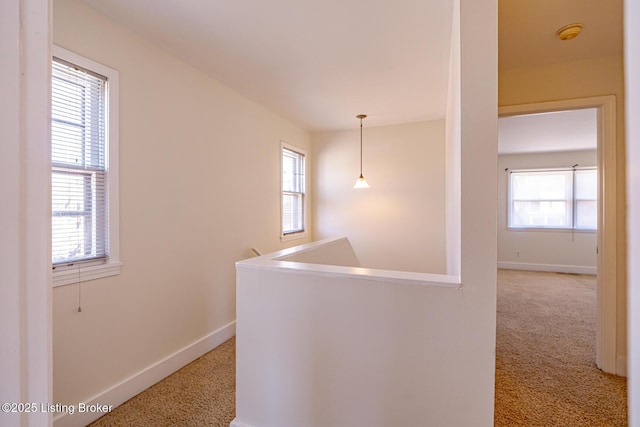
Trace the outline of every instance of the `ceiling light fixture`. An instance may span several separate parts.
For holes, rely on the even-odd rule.
[[[574,23],[565,26],[557,30],[556,34],[560,40],[569,40],[573,39],[579,35],[582,29],[582,24],[578,23]]]
[[[364,113],[356,116],[360,121],[360,175],[356,182],[354,186],[355,189],[361,189],[370,187],[366,180],[363,176],[362,169],[362,120],[367,117]]]

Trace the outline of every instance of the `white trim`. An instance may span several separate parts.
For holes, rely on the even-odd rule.
[[[53,275],[53,286],[55,287],[78,283],[116,275],[120,274],[121,263],[109,262],[108,263],[83,267],[64,269],[66,270],[56,271]]]
[[[21,87],[21,79],[20,46],[21,42],[20,25],[20,1],[2,1],[0,5],[0,54],[2,58],[2,78],[0,82],[0,139],[0,197],[2,204],[0,211],[0,224],[2,224],[2,238],[0,238],[0,270],[3,284],[0,288],[0,379],[0,402],[20,402],[24,379],[21,372],[22,360],[22,342],[26,338],[21,326],[21,296],[24,285],[21,279],[20,265],[23,257],[20,247],[24,235],[20,205],[21,193],[21,149],[24,144],[20,123]],[[0,412],[0,425],[20,426],[20,415]]]
[[[498,269],[518,270],[533,271],[554,272],[563,273],[582,274],[597,275],[597,268],[593,266],[556,265],[552,264],[524,263],[498,261]]]
[[[86,405],[111,405],[115,407],[123,403],[208,352],[235,336],[236,330],[236,321],[233,321],[224,326],[155,363],[86,401]],[[63,412],[54,417],[54,427],[67,427],[84,426],[94,421],[104,414],[100,413],[80,413],[76,412],[72,415]]]
[[[597,157],[599,176],[598,237],[598,245],[597,268],[598,272],[597,303],[596,363],[599,368],[608,373],[617,373],[616,361],[618,357],[617,352],[617,337],[618,333],[617,316],[617,199],[617,178],[616,167],[617,163],[616,116],[616,97],[611,95],[499,107],[499,117],[577,109],[598,108],[598,152]]]
[[[119,253],[119,72],[111,68],[56,45],[52,45],[52,57],[56,57],[77,65],[102,75],[107,78],[107,118],[108,126],[106,138],[108,142],[105,147],[107,152],[107,185],[108,197],[107,201],[108,219],[108,240],[109,244],[108,262],[102,265],[80,268],[80,278],[82,282],[120,274],[121,263]],[[60,286],[74,283],[78,283],[78,269],[67,270],[63,269],[53,272],[53,286]]]
[[[248,424],[242,423],[237,421],[237,418],[234,418],[230,424],[230,427],[253,427],[249,425]]]
[[[50,74],[51,0],[3,0],[0,4],[0,55],[2,59],[2,74],[0,108],[0,197],[2,201],[0,251],[0,361],[0,402],[50,402],[52,398],[52,300],[49,239],[50,231],[50,158],[49,154]],[[0,413],[0,425],[9,427],[18,426],[48,426],[52,420],[50,414],[38,411],[21,413]]]
[[[310,234],[305,230],[306,231],[293,233],[283,234],[281,232],[280,240],[281,242],[285,242],[295,240],[307,238]]]
[[[386,282],[390,280],[399,283],[411,285],[437,287],[444,287],[458,290],[462,289],[461,276],[390,270],[363,268],[362,267],[307,263],[287,260],[297,254],[313,251],[331,243],[343,240],[349,242],[345,236],[336,238],[328,238],[288,248],[264,255],[243,260],[236,262],[236,269],[243,268],[286,271],[293,274],[310,274],[320,277],[346,277],[362,279],[372,282]]]

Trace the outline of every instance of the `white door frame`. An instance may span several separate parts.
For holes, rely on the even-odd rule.
[[[598,215],[597,260],[597,317],[596,340],[596,365],[605,372],[620,375],[626,375],[625,357],[618,360],[616,347],[617,341],[617,300],[616,246],[617,234],[616,203],[616,99],[613,95],[499,107],[499,117],[591,108],[596,108],[598,112],[598,131],[597,156],[599,191]]]
[[[50,120],[51,16],[52,0],[1,0],[0,5],[0,58],[3,74],[0,84],[0,198],[3,207],[0,216],[0,369],[0,403],[35,404],[24,411],[0,411],[0,425],[10,427],[52,425],[52,413],[40,410],[42,404],[53,403],[52,388],[52,305],[50,235]]]

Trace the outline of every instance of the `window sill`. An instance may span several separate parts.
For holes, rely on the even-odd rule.
[[[281,235],[280,239],[282,242],[306,238],[308,235],[307,231],[303,231],[301,232],[291,233],[289,234]]]
[[[564,228],[540,227],[507,227],[507,231],[513,231],[536,232],[555,232],[574,233],[572,232],[579,233],[597,233],[597,230],[578,229]]]
[[[82,267],[78,269],[73,268],[54,272],[52,284],[55,287],[79,283],[111,276],[118,275],[122,264],[119,262],[109,262],[109,263],[98,265]]]

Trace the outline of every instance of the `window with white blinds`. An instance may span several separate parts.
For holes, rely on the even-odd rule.
[[[105,142],[105,94],[106,78],[55,58],[52,65],[51,143],[52,177],[52,260],[55,264],[103,258],[107,257],[107,242]]]
[[[305,232],[305,152],[297,148],[283,144],[281,148],[282,182],[281,180],[282,191],[281,200],[282,222],[281,226],[282,232],[282,237],[290,236]]]
[[[117,132],[110,116],[114,111],[115,97],[109,92],[117,87],[117,72],[56,46],[52,63],[51,90],[51,250],[55,285],[77,282],[83,272],[85,280],[117,274],[119,270],[117,243],[117,213],[109,210],[117,208],[117,168],[109,158],[111,151],[117,152]]]
[[[509,206],[508,227],[513,228],[531,228],[597,230],[597,168],[572,169],[519,170],[509,171]]]

